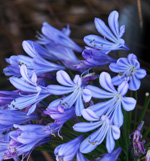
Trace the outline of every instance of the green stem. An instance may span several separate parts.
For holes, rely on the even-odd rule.
[[[136,129],[137,123],[137,105],[136,103],[135,112],[134,125],[134,131]],[[135,93],[135,98],[137,102],[138,95],[137,94],[137,90]]]

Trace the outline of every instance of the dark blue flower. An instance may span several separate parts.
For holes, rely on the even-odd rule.
[[[98,31],[104,38],[101,37],[96,35],[89,35],[84,37],[84,40],[87,45],[93,47],[97,49],[100,49],[107,54],[111,51],[118,50],[129,50],[129,48],[125,43],[125,41],[121,38],[123,35],[125,31],[125,27],[126,26],[122,25],[119,30],[119,26],[118,19],[119,15],[117,11],[112,11],[109,16],[108,18],[108,22],[110,29],[106,26],[106,25],[101,19],[97,18],[95,18],[95,24],[96,28]]]

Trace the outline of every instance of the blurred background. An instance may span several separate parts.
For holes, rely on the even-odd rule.
[[[107,23],[107,18],[109,14],[112,10],[117,10],[120,14],[119,20],[121,24],[126,24],[126,32],[124,38],[126,42],[130,48],[130,53],[135,53],[138,57],[141,63],[141,67],[147,70],[148,75],[142,82],[142,89],[140,94],[138,97],[139,105],[138,103],[139,115],[144,101],[145,92],[150,92],[150,50],[149,52],[150,44],[150,1],[148,0],[83,0],[0,0],[0,70],[1,68],[0,77],[0,84],[1,90],[5,90],[10,86],[9,82],[6,77],[3,76],[2,69],[7,66],[5,59],[12,55],[16,55],[25,54],[22,48],[22,40],[36,40],[36,36],[42,27],[42,23],[46,21],[52,25],[60,30],[68,24],[70,25],[71,31],[71,38],[77,43],[84,48],[83,36],[90,34],[99,34],[96,30],[93,22],[95,17],[98,17],[102,19]],[[33,152],[31,156],[30,161],[51,161],[53,160],[47,152]],[[145,119],[145,129],[149,126],[150,109],[148,109],[147,116]],[[128,52],[119,51],[119,56],[127,56]],[[82,56],[79,53],[78,56]]]

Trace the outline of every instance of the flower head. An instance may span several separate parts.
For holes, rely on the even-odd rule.
[[[119,26],[118,19],[119,15],[117,11],[112,11],[109,16],[108,18],[108,22],[110,29],[106,26],[106,25],[101,19],[97,18],[95,18],[95,24],[96,28],[98,31],[104,38],[100,37],[96,35],[89,35],[84,37],[84,39],[85,43],[91,47],[102,50],[104,52],[107,54],[111,51],[118,50],[129,50],[129,48],[125,43],[125,41],[121,38],[123,35],[125,31],[125,27],[126,26],[122,25],[119,30]]]
[[[122,58],[118,59],[116,63],[111,63],[109,67],[110,67],[110,70],[116,73],[118,73],[118,76],[113,77],[112,80],[112,81],[114,85],[118,85],[122,83],[122,82],[126,80],[127,81],[129,82],[129,88],[130,90],[134,90],[134,91],[139,89],[141,84],[140,79],[144,78],[146,76],[146,72],[145,70],[140,68],[140,64],[137,59],[137,57],[133,54],[129,54],[127,58]]]

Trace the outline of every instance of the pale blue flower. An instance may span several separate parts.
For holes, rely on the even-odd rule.
[[[120,130],[117,126],[113,125],[107,116],[103,115],[102,114],[101,118],[96,115],[92,110],[88,109],[84,109],[82,112],[83,117],[87,120],[90,121],[89,123],[85,122],[81,122],[74,125],[73,128],[75,131],[82,132],[88,132],[98,128],[99,129],[90,135],[81,143],[80,148],[80,152],[83,153],[88,153],[94,150],[97,146],[101,144],[105,138],[106,136],[106,147],[109,153],[113,150],[115,146],[115,141],[113,140],[116,140],[120,138]]]
[[[51,85],[47,86],[47,90],[52,94],[58,95],[62,95],[70,93],[72,93],[67,96],[66,96],[61,99],[56,100],[49,105],[49,109],[51,107],[57,106],[60,104],[62,105],[64,109],[66,109],[71,108],[74,104],[75,102],[75,112],[77,116],[81,116],[81,112],[84,108],[83,99],[84,101],[84,102],[88,102],[91,100],[92,94],[91,96],[91,92],[88,88],[87,90],[85,84],[82,83],[82,79],[79,75],[75,75],[73,82],[71,79],[69,75],[64,71],[61,70],[57,72],[56,77],[57,81],[64,86],[56,85]]]
[[[111,78],[109,74],[105,72],[103,72],[100,74],[99,81],[100,84],[103,89],[90,85],[87,86],[87,90],[88,88],[92,93],[92,97],[102,99],[109,99],[109,100],[98,103],[87,108],[90,109],[93,111],[99,116],[105,115],[109,117],[115,125],[119,126],[119,127],[123,125],[123,119],[122,106],[126,111],[130,111],[134,109],[136,104],[136,100],[134,98],[130,97],[125,97],[126,92],[127,94],[128,88],[128,84],[125,80],[121,85],[118,86],[117,91],[115,88],[112,83],[112,82]],[[106,90],[103,90],[104,89]]]
[[[130,90],[134,90],[134,91],[139,89],[141,84],[141,83],[140,79],[144,78],[146,75],[146,70],[140,68],[140,64],[137,59],[136,55],[132,54],[129,54],[127,58],[119,58],[116,63],[111,63],[109,67],[111,71],[116,72],[114,73],[118,73],[118,75],[112,78],[112,81],[114,85],[120,85],[124,80],[125,82],[125,80],[129,82],[129,88]]]
[[[104,38],[101,37],[96,35],[89,35],[84,37],[84,40],[87,45],[94,48],[99,49],[106,53],[107,55],[110,51],[119,50],[129,50],[129,48],[125,43],[125,42],[122,38],[123,35],[125,31],[125,25],[122,25],[119,29],[118,16],[119,18],[119,13],[116,11],[112,11],[109,16],[108,18],[108,22],[110,29],[106,26],[106,25],[101,19],[97,18],[95,18],[95,24],[96,28],[98,31]]]

